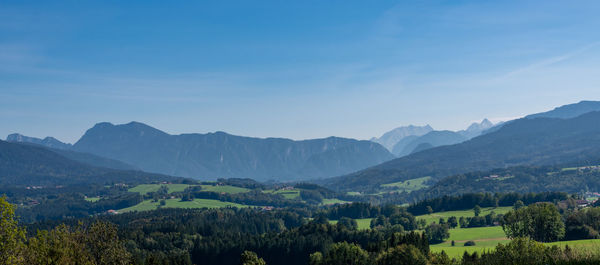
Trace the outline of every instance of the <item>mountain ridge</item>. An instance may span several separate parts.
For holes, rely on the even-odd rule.
[[[44,147],[38,146],[32,144],[14,143],[0,140],[0,180],[0,184],[13,186],[24,185],[31,185],[40,186],[96,184],[127,183],[134,183],[160,181],[172,181],[178,179],[169,176],[132,170],[119,170],[97,167],[92,166],[69,159]]]
[[[118,125],[102,122],[89,129],[73,146],[73,150],[93,154],[126,162],[147,171],[179,176],[203,179],[214,179],[224,177],[248,177],[263,181],[272,179],[287,181],[335,176],[340,172],[348,173],[359,169],[364,166],[371,166],[392,159],[393,155],[382,146],[376,143],[345,138],[333,137],[296,141],[284,138],[258,138],[232,135],[224,132],[217,132],[204,134],[194,133],[171,135],[143,123],[133,122]],[[330,156],[319,155],[325,152],[330,152]],[[327,165],[337,165],[332,167]]]
[[[529,164],[542,165],[590,159],[600,158],[600,112],[592,112],[570,119],[545,118],[527,119],[520,119],[509,123],[494,132],[476,137],[468,141],[459,144],[437,147],[386,162],[379,165],[350,174],[326,180],[322,182],[332,188],[343,190],[359,187],[373,187],[383,184],[427,176],[437,179],[454,174]]]

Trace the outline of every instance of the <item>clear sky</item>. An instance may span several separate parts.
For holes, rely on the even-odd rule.
[[[74,142],[89,128],[98,122],[126,123],[133,120],[143,122],[170,133],[225,131],[237,135],[286,137],[296,139],[337,136],[367,139],[398,126],[431,124],[436,129],[462,129],[472,122],[486,118],[501,120],[541,111],[581,100],[600,100],[600,1],[590,1],[276,1],[4,1],[0,2],[0,138],[14,132],[37,137],[52,136],[67,142]]]

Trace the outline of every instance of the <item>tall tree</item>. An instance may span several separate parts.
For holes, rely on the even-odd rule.
[[[258,257],[256,253],[251,251],[245,251],[241,254],[240,265],[266,265],[266,263],[263,259]]]
[[[565,235],[565,229],[560,214],[556,206],[550,203],[537,203],[517,210],[513,210],[504,215],[502,222],[502,226],[507,236],[511,238],[524,237],[528,237],[534,240],[542,242],[550,242],[559,240]]]
[[[403,244],[387,250],[383,252],[377,257],[376,264],[379,265],[390,265],[403,264],[424,265],[428,265],[428,260],[415,246]]]
[[[345,242],[339,242],[341,243],[336,243],[331,246],[328,251],[326,251],[321,260],[320,265],[366,265],[371,264],[368,252],[363,249],[358,245]],[[318,258],[318,254],[314,255],[314,253],[311,257],[311,263],[315,262]]]
[[[15,218],[15,207],[7,201],[5,196],[0,197],[0,264],[23,264],[23,256],[25,236],[25,231],[18,226],[18,222]]]
[[[474,215],[475,216],[479,216],[481,212],[481,207],[479,205],[475,205],[474,209],[473,207]]]

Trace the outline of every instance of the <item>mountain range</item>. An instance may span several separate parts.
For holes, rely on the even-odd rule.
[[[138,122],[116,125],[109,123],[99,123],[92,127],[74,145],[62,143],[51,137],[41,139],[12,134],[0,146],[1,183],[17,179],[21,182],[29,174],[32,183],[42,182],[46,179],[58,178],[62,181],[95,178],[104,174],[116,174],[133,175],[125,172],[157,172],[156,176],[172,175],[202,179],[231,178],[251,178],[261,181],[296,181],[313,179],[333,189],[349,191],[371,189],[385,184],[428,176],[435,182],[447,176],[470,172],[526,165],[536,166],[562,164],[574,161],[597,161],[600,157],[600,111],[600,102],[583,101],[579,103],[563,106],[550,111],[531,115],[490,128],[493,124],[487,120],[472,125],[462,132],[436,131],[430,126],[408,126],[385,134],[373,141],[385,141],[388,145],[396,140],[393,151],[403,157],[396,158],[383,146],[372,141],[363,141],[335,137],[298,141],[280,138],[256,138],[231,135],[224,132],[172,135]]]
[[[446,130],[440,131],[434,130],[430,125],[422,126],[417,126],[411,125],[397,128],[385,133],[379,138],[373,138],[370,140],[379,143],[385,147],[397,157],[402,157],[420,151],[439,146],[448,145],[459,143],[480,135],[485,131],[494,126],[488,119],[484,119],[481,123],[472,123],[467,129],[455,132]]]
[[[281,181],[301,180],[330,177],[350,173],[360,169],[378,164],[394,158],[385,148],[376,143],[336,137],[298,141],[280,138],[256,138],[237,136],[221,132],[202,134],[191,134],[171,135],[139,122],[117,125],[105,122],[97,124],[83,135],[80,140],[66,150],[80,154],[89,154],[99,157],[120,161],[124,164],[149,172],[155,172],[169,175],[202,179],[231,178],[251,178],[262,181],[270,180]],[[9,140],[24,139],[31,143],[44,144],[38,139],[12,135]]]
[[[7,136],[6,141],[11,142],[29,143],[43,146],[55,149],[66,150],[70,149],[73,145],[66,143],[64,143],[52,137],[47,137],[43,139],[32,137],[25,136],[17,133],[14,133]]]
[[[366,189],[389,183],[427,176],[431,176],[434,180],[438,180],[446,176],[468,172],[521,165],[544,165],[596,159],[600,157],[600,112],[591,112],[571,119],[545,118],[542,113],[536,118],[525,118],[509,122],[493,132],[479,136],[459,144],[437,147],[392,160],[376,166],[350,174],[327,180],[322,182],[330,187],[342,190]]]
[[[163,175],[131,170],[120,170],[97,167],[69,159],[46,148],[29,144],[12,143],[0,140],[0,185],[7,185],[14,186],[25,185],[44,186],[67,185],[96,184],[127,183],[144,183],[156,181],[172,181],[177,179]]]
[[[390,151],[392,151],[395,145],[404,138],[413,136],[415,137],[422,136],[434,130],[430,125],[420,126],[408,125],[410,126],[405,126],[396,128],[390,131],[385,133],[379,138],[375,137],[372,138],[371,141],[379,143]]]

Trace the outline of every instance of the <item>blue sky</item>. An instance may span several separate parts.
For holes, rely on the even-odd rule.
[[[600,100],[600,1],[225,1],[4,1],[0,5],[0,137],[15,132],[37,137],[52,136],[71,143],[97,122],[125,123],[133,120],[143,122],[170,133],[209,132],[220,130],[239,135],[301,139],[332,136],[367,139],[398,126],[431,124],[434,128],[458,130],[484,118],[503,120],[545,110],[581,100]]]

